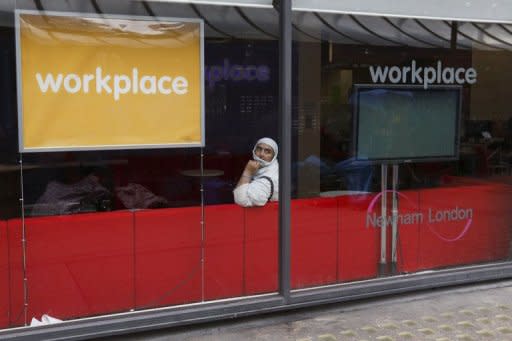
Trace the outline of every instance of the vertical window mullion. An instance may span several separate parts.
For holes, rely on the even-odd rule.
[[[291,0],[275,0],[274,5],[279,12],[280,35],[279,40],[279,68],[280,72],[279,93],[279,127],[280,147],[279,160],[280,164],[279,175],[279,275],[279,291],[286,303],[289,301],[291,283],[290,279],[291,237],[290,229],[291,211],[291,123],[292,65],[292,43]]]

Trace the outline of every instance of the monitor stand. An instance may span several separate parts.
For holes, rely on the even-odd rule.
[[[392,164],[392,188],[389,192],[387,183],[388,177],[388,164],[381,164],[381,217],[382,225],[380,226],[381,230],[380,261],[379,259],[378,272],[379,276],[383,276],[397,273],[397,252],[398,232],[398,228],[397,224],[398,220],[398,164]],[[387,193],[392,192],[391,226],[391,261],[388,265],[387,258],[387,228],[388,224],[387,209]]]

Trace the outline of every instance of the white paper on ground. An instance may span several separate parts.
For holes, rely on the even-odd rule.
[[[46,314],[43,314],[40,322],[37,318],[33,317],[31,321],[30,326],[36,326],[52,324],[58,323],[63,321],[62,320],[52,317]]]
[[[37,326],[45,324],[43,323],[37,319],[33,317],[31,321],[30,326]]]
[[[44,324],[51,324],[55,323],[62,322],[62,320],[52,317],[46,314],[43,314],[41,318],[41,322]]]

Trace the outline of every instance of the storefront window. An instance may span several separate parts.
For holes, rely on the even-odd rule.
[[[279,102],[279,12],[267,5],[252,7],[153,1],[64,0],[48,1],[19,0],[0,6],[0,91],[0,233],[0,329],[182,305],[279,292],[280,271],[287,273],[288,258],[280,259],[280,237],[279,214]],[[512,114],[508,109],[512,35],[512,25],[297,11],[293,13],[291,227],[291,289],[301,289],[458,267],[509,261],[512,182]],[[275,306],[303,302],[297,291]]]
[[[507,64],[512,60],[509,52],[511,31],[509,25],[497,24],[300,12],[295,12],[293,19],[294,116],[293,194],[296,199],[292,201],[292,288],[300,288],[428,270],[509,260],[510,194],[510,131],[507,127],[512,115],[507,108],[508,82]],[[396,169],[396,191],[393,190],[393,169]]]
[[[1,53],[3,99],[0,122],[2,189],[0,232],[0,305],[0,328],[48,322],[46,315],[63,320],[266,293],[277,292],[278,266],[278,174],[277,100],[278,96],[278,15],[273,9],[264,9],[151,2],[71,1],[38,2],[16,1],[16,10],[21,10],[18,20],[23,29],[18,42],[26,42],[21,48],[15,43],[14,9],[5,10]],[[18,152],[18,116],[23,111],[23,153]],[[178,79],[181,71],[185,76],[194,61],[186,55],[202,61],[191,72],[197,79]],[[36,79],[43,94],[31,92],[29,76],[34,69]],[[25,80],[20,109],[16,104],[17,80]],[[203,31],[186,28],[189,23],[201,23]],[[260,159],[248,172],[247,164],[254,156]],[[111,115],[122,115],[127,118],[113,123]],[[158,143],[159,136],[167,136],[171,142]],[[173,114],[177,116],[175,125],[167,125]],[[235,201],[234,192],[239,187],[242,196]],[[133,133],[149,131],[145,139]],[[114,148],[107,143],[94,145],[95,141],[111,141]],[[196,97],[182,103],[185,94]],[[271,146],[268,160],[262,153]],[[109,109],[98,115],[106,102]],[[164,95],[176,96],[167,103]],[[68,123],[62,123],[70,116],[77,117]],[[255,180],[256,190],[247,190]],[[187,48],[198,52],[188,55]],[[57,120],[61,112],[68,113]],[[17,51],[20,64],[16,65]]]

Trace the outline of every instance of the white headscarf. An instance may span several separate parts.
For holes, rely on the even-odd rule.
[[[259,162],[262,166],[262,168],[270,165],[274,163],[274,162],[277,163],[278,147],[277,143],[272,139],[268,137],[264,137],[264,138],[259,139],[256,143],[253,149],[253,158],[254,160]],[[269,146],[273,149],[274,153],[273,159],[269,162],[262,159],[257,156],[255,152],[256,150],[257,145],[259,144],[261,143],[265,144]]]

